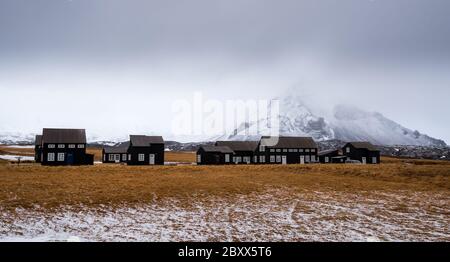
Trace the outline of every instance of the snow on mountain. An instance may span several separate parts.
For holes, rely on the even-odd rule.
[[[335,107],[330,117],[320,116],[314,112],[297,96],[287,96],[280,99],[279,128],[279,134],[287,136],[311,136],[317,141],[323,141],[334,139],[345,141],[368,141],[378,145],[409,145],[432,146],[447,146],[444,141],[430,137],[417,131],[406,128],[376,112],[368,112],[352,106],[340,105]],[[256,122],[244,123],[229,135],[216,138],[216,140],[254,140],[259,138],[260,136],[269,134],[268,121],[271,119],[261,119]]]
[[[26,145],[33,144],[35,139],[35,134],[25,134],[17,132],[4,132],[0,133],[0,144],[13,145],[11,144],[22,145]]]

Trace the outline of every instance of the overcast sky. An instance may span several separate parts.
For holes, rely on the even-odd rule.
[[[114,136],[139,132],[167,133],[170,129],[171,103],[175,99],[192,97],[194,91],[202,91],[206,97],[215,99],[258,98],[269,98],[280,95],[293,88],[321,107],[328,108],[337,103],[349,103],[371,111],[377,111],[407,127],[450,142],[450,1],[442,0],[176,0],[0,0],[0,11],[0,131],[38,132],[43,126],[83,127],[95,134]]]

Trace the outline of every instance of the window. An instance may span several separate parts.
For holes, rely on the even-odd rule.
[[[347,147],[346,149],[346,153],[350,153],[350,147]]]
[[[281,152],[281,149],[276,149],[276,152]]]
[[[70,144],[69,143],[68,148],[73,148],[71,149],[75,148],[75,144]]]
[[[254,156],[254,163],[258,163],[258,157],[256,156]]]
[[[48,161],[51,162],[55,161],[55,153],[48,153],[47,158]]]
[[[197,163],[201,163],[201,155],[197,155]]]
[[[275,157],[276,156],[272,155],[270,157],[270,162],[273,163],[275,162]]]
[[[311,162],[316,162],[316,158],[313,154],[311,157]]]
[[[288,150],[287,149],[283,149],[283,152],[288,152]]]
[[[139,154],[138,157],[138,161],[143,162],[145,159],[145,154]]]
[[[108,156],[109,161],[114,161],[114,155],[110,154],[109,153],[109,158]]]
[[[329,163],[329,157],[325,157],[325,163]]]
[[[79,148],[81,149],[85,147],[85,145],[83,144],[79,144],[78,147]]]
[[[314,154],[315,150],[316,149],[311,149],[311,153],[312,151]]]
[[[58,153],[57,157],[57,161],[62,162],[63,162],[65,158],[65,154],[63,153]]]
[[[266,161],[265,160],[265,156],[260,156],[260,163],[265,163]]]
[[[115,154],[115,160],[116,162],[120,161],[120,154]]]
[[[311,158],[309,157],[311,156],[307,155],[305,157],[305,162],[308,163],[309,163]]]
[[[275,152],[275,149],[270,149],[270,152]]]
[[[246,156],[244,157],[243,158],[243,162],[249,164],[251,161],[251,157],[247,156]]]
[[[377,164],[377,157],[373,157],[372,160],[372,162],[373,164]]]
[[[235,161],[236,159],[236,163],[238,163],[242,162],[242,157],[236,157]]]
[[[128,161],[131,161],[131,154],[128,154]]]
[[[230,162],[230,154],[225,154],[225,162],[228,163]]]
[[[293,149],[289,149],[289,150],[287,151],[291,153],[295,151]]]
[[[122,161],[126,161],[127,159],[127,154],[122,154]]]
[[[50,144],[49,143],[48,148],[55,148],[55,144]]]
[[[63,144],[58,144],[58,148],[65,148],[65,145]]]
[[[309,149],[305,149],[305,152],[310,152],[310,150]]]
[[[262,145],[260,147],[260,152],[265,152],[265,147],[266,146]]]
[[[304,150],[302,149],[298,149],[299,152],[304,152]]]
[[[298,149],[293,149],[293,152],[298,152]]]
[[[276,162],[279,163],[281,162],[281,157],[282,156],[278,155],[276,157]]]

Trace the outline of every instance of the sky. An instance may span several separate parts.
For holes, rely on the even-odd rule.
[[[450,2],[445,0],[161,0],[0,0],[0,132],[38,132],[44,127],[83,127],[99,137],[123,137],[131,133],[171,134],[172,102],[183,98],[191,101],[195,93],[200,92],[206,99],[269,99],[295,91],[301,94],[304,99],[325,111],[340,103],[351,104],[369,111],[376,111],[405,126],[450,143],[450,42]]]

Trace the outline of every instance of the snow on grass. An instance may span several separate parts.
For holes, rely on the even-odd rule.
[[[320,192],[290,193],[283,190],[271,190],[261,194],[241,195],[233,198],[200,196],[189,198],[189,204],[174,198],[150,201],[146,204],[114,208],[106,206],[96,208],[90,207],[62,207],[54,212],[35,209],[17,209],[13,211],[0,211],[0,241],[7,241],[236,241],[428,241],[450,241],[449,197],[443,193],[394,193],[372,192],[365,194],[359,194],[339,192]]]
[[[11,155],[0,155],[0,159],[10,161],[18,161],[19,156],[21,159],[21,161],[34,161],[34,155],[33,157],[27,156]]]

